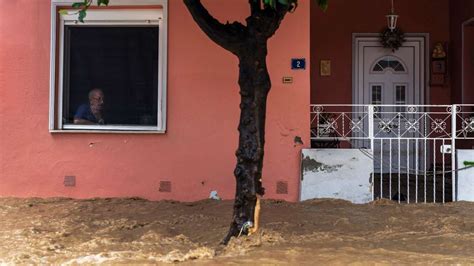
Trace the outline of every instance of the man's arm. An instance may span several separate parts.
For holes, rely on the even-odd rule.
[[[80,106],[79,107],[74,116],[73,124],[91,125],[95,124],[95,123],[86,119],[87,117],[87,113],[91,111],[89,111],[89,106],[84,104]]]
[[[92,125],[97,124],[92,122],[91,121],[80,118],[74,118],[74,119],[73,123],[76,124],[88,125]]]

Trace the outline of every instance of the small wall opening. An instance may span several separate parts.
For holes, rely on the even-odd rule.
[[[288,194],[288,182],[282,181],[278,181],[276,184],[276,194],[280,194],[278,195],[284,194]]]
[[[163,192],[168,193],[172,191],[172,185],[170,181],[160,181],[159,186],[159,192]]]

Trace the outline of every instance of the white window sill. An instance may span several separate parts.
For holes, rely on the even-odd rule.
[[[167,130],[120,130],[114,129],[116,130],[106,129],[101,130],[97,129],[60,129],[48,131],[52,134],[165,134]]]

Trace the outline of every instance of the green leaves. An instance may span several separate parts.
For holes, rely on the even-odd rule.
[[[80,10],[78,14],[78,19],[82,24],[84,21],[84,19],[86,16],[87,15],[86,10],[82,9],[84,10]]]
[[[88,9],[91,5],[93,1],[94,0],[84,0],[81,2],[76,2],[72,4],[72,8],[80,10],[75,13],[78,14],[78,20],[83,23],[84,19],[87,15],[87,11]],[[108,6],[109,2],[109,0],[97,0],[97,5],[100,6]],[[69,14],[67,10],[60,10],[59,13],[63,15]]]
[[[98,0],[97,2],[98,6],[105,5],[103,6],[107,6],[109,4],[109,0]]]
[[[324,11],[326,11],[328,8],[329,4],[329,0],[317,0],[318,2],[319,7]]]
[[[82,9],[82,8],[86,7],[87,3],[85,1],[83,2],[76,2],[72,4],[72,8]]]
[[[264,5],[271,6],[269,7],[276,8],[277,3],[288,6],[293,4],[297,4],[297,0],[263,0]],[[315,0],[320,8],[324,11],[326,11],[328,7],[329,3],[329,0]],[[260,0],[256,0],[254,1],[258,1]]]
[[[83,23],[85,18],[87,14],[86,11],[91,4],[92,0],[84,0],[81,2],[76,2],[72,4],[72,8],[79,9],[81,10],[77,11],[78,16],[78,20]]]
[[[267,5],[273,8],[276,8],[277,1],[280,4],[289,6],[292,2],[297,2],[297,0],[263,0],[264,5]]]
[[[59,9],[59,14],[62,15],[68,15],[69,11],[68,13],[68,10],[62,9],[60,11]]]
[[[299,0],[252,0],[256,2],[258,1],[262,1],[265,6],[269,6],[272,8],[276,9],[278,4],[285,6],[288,6],[294,11],[297,5],[298,1]],[[84,23],[84,19],[87,14],[87,10],[90,6],[94,0],[84,0],[80,2],[76,2],[72,4],[72,8],[80,10],[77,12],[79,21]],[[324,11],[326,11],[328,7],[329,0],[313,0],[317,2],[318,6]],[[110,1],[111,0],[97,0],[97,6],[108,6]],[[69,13],[65,10],[59,10],[60,14],[65,15]]]

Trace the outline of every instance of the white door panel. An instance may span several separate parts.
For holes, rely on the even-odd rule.
[[[355,54],[354,89],[353,94],[354,104],[361,105],[424,105],[424,38],[416,37],[408,38],[402,47],[394,52],[381,46],[378,38],[372,37],[361,37],[355,39]],[[375,138],[373,150],[374,154],[374,167],[376,172],[387,172],[391,170],[395,172],[405,172],[414,162],[416,148],[413,144],[405,140],[392,142],[392,147],[389,141],[382,141],[377,139],[397,138],[403,131],[402,126],[409,120],[418,119],[417,114],[406,114],[405,107],[385,106],[377,109],[374,116],[374,134]],[[388,162],[390,158],[400,160],[403,169],[390,169]],[[369,147],[370,143],[358,141],[354,146]],[[405,133],[403,137],[411,137]]]

